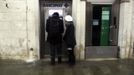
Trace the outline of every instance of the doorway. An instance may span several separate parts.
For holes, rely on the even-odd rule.
[[[110,20],[110,16],[111,6],[109,5],[94,5],[93,8],[93,15],[92,30],[92,46],[108,46],[109,31]]]
[[[89,58],[117,58],[118,56],[119,49],[118,46],[118,34],[119,18],[119,0],[114,0],[116,1],[112,4],[92,4],[89,2],[86,3],[86,36],[85,41],[86,39],[85,46],[86,44],[85,55],[86,59]]]
[[[59,14],[60,19],[64,20],[63,19],[64,12],[64,8],[60,7],[44,7],[45,13],[44,12],[45,16],[44,15],[45,19],[44,21],[45,23],[44,27],[45,26],[44,28],[45,32],[45,36],[44,40],[45,38],[45,43],[44,48],[45,46],[44,51],[44,55],[43,53],[44,58],[49,58],[50,56],[50,46],[48,42],[47,41],[47,33],[45,27],[46,29],[46,22],[49,17],[52,17],[52,15],[54,12],[58,12]]]
[[[40,22],[41,20],[40,24],[41,22],[40,29],[40,58],[42,59],[51,57],[50,56],[50,47],[48,42],[47,41],[47,33],[45,27],[46,29],[46,20],[50,17],[51,17],[54,12],[58,12],[61,19],[63,19],[64,22],[64,16],[68,14],[72,15],[71,14],[72,10],[72,1],[70,0],[69,1],[63,0],[53,0],[55,1],[51,0],[40,0],[40,20],[41,18]],[[63,50],[62,48],[63,51],[62,52],[64,57],[66,53],[65,51],[64,42],[62,46]]]

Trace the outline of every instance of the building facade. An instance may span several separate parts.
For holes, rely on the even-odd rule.
[[[76,58],[79,60],[92,59],[101,58],[105,59],[114,58],[120,58],[124,59],[133,58],[134,53],[133,49],[134,43],[134,33],[133,35],[134,30],[131,28],[134,28],[134,10],[133,6],[134,2],[133,0],[56,0],[54,3],[53,0],[1,0],[0,3],[0,59],[18,59],[22,60],[33,59],[40,59],[41,55],[43,55],[43,51],[41,50],[46,50],[45,42],[45,38],[47,35],[44,28],[45,28],[45,20],[47,19],[50,10],[54,10],[59,12],[63,16],[63,20],[66,14],[72,14],[72,15],[74,19],[75,28],[77,45],[76,44],[75,50]]]

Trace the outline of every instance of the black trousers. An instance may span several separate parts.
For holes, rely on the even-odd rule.
[[[75,63],[75,58],[74,51],[74,47],[69,47],[67,48],[68,52],[68,63],[72,65],[76,64]]]
[[[51,62],[54,63],[55,63],[55,58],[58,57],[58,62],[61,62],[62,50],[62,44],[54,44],[56,45],[50,44],[50,49],[51,49],[50,53],[51,57]]]

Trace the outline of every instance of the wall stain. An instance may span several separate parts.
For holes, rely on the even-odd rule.
[[[18,41],[20,47],[23,47],[23,43],[26,41],[24,39],[20,38]]]
[[[9,8],[9,6],[7,2],[7,0],[3,0],[5,1],[5,4],[6,8]]]
[[[9,6],[7,2],[6,4],[6,8],[9,8]]]

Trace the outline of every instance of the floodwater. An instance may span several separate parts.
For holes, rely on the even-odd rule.
[[[27,63],[19,61],[5,60],[0,60],[0,75],[134,75],[134,60],[117,60],[101,61],[78,61],[77,60],[76,65],[72,66],[70,66],[65,62],[64,62],[60,64],[56,63],[54,66],[50,65],[50,63],[48,61],[40,60],[33,63]]]

